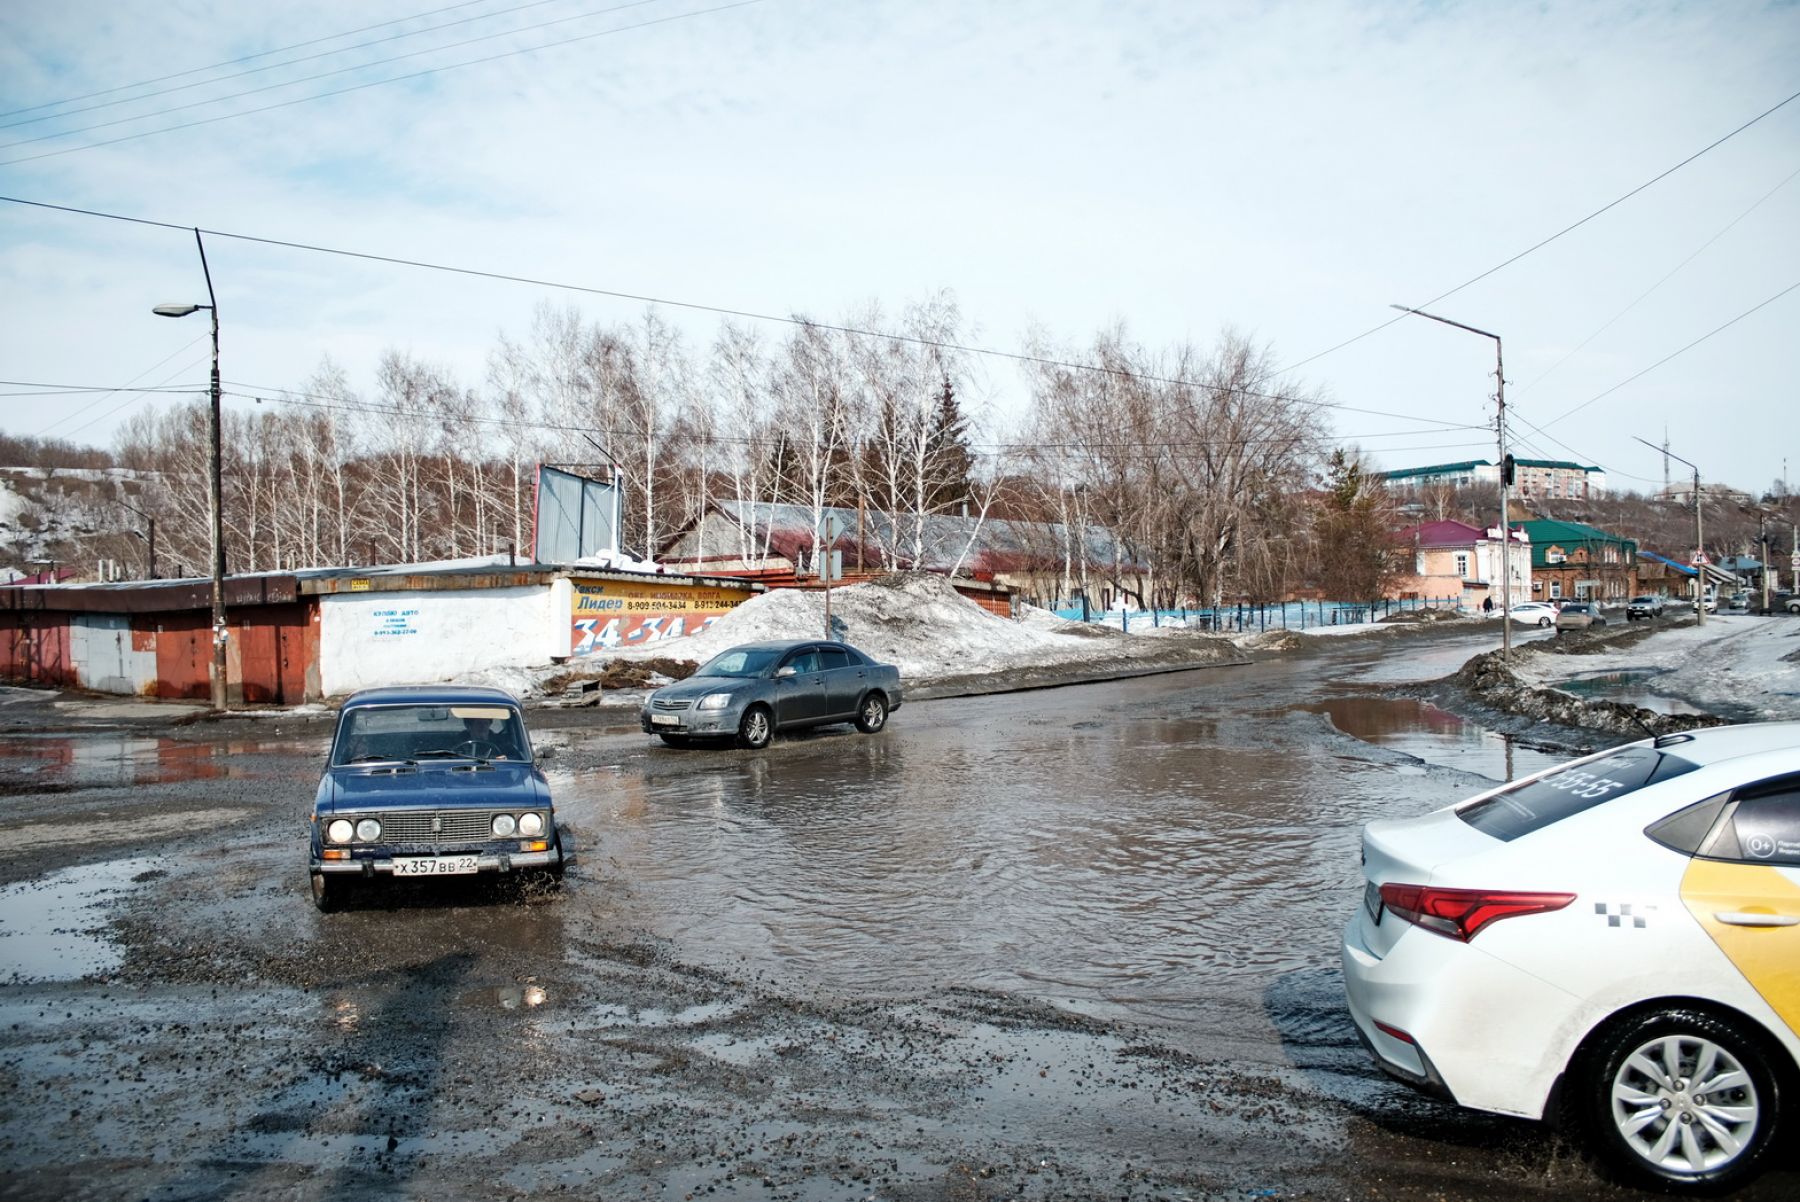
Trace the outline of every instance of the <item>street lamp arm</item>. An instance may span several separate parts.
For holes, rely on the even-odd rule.
[[[1389,308],[1416,315],[1486,337],[1500,341],[1499,335],[1419,309],[1393,303]]]

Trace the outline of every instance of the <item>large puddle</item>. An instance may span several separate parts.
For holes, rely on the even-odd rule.
[[[887,735],[871,738],[841,730],[781,739],[768,754],[652,748],[643,762],[558,777],[564,812],[587,838],[587,863],[601,891],[591,923],[668,940],[679,959],[724,964],[732,974],[783,979],[791,989],[906,995],[963,987],[1038,998],[1081,1013],[1181,1024],[1269,1021],[1263,990],[1281,974],[1336,970],[1339,928],[1358,898],[1360,826],[1371,818],[1422,814],[1480,790],[1465,771],[1502,780],[1555,762],[1417,703],[1332,703],[1343,728],[1416,759],[1354,754],[1341,739],[1321,737],[1315,714],[1269,709],[1285,694],[1304,704],[1319,697],[1318,663],[1223,669],[1029,694],[939,702],[901,710]]]
[[[112,970],[122,962],[122,949],[109,938],[107,909],[155,871],[153,858],[111,861],[68,868],[0,890],[0,983],[66,981]]]

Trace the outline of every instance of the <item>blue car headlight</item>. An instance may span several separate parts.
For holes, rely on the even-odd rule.
[[[715,711],[727,708],[733,699],[733,694],[729,692],[719,692],[703,696],[696,705],[696,709],[702,711]]]

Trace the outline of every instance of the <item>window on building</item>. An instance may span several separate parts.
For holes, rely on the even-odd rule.
[[[1467,579],[1469,575],[1469,557],[1467,553],[1455,553],[1455,569],[1459,578]]]

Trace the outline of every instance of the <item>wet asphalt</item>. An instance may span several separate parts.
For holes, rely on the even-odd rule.
[[[1024,693],[906,704],[876,737],[841,727],[779,738],[766,752],[663,748],[616,709],[534,712],[533,734],[581,859],[560,890],[435,882],[360,896],[346,913],[319,915],[305,893],[305,820],[330,728],[320,717],[174,724],[158,715],[83,726],[40,696],[7,690],[0,714],[0,1198],[535,1197],[686,1199],[1623,1198],[1551,1127],[1464,1112],[1391,1084],[1367,1060],[1342,1009],[1337,934],[1359,895],[1358,830],[1371,817],[1421,813],[1560,756],[1557,732],[1505,740],[1419,699],[1491,638],[1351,638],[1265,662]],[[1792,1165],[1741,1195],[1761,1199],[1800,1194]]]

